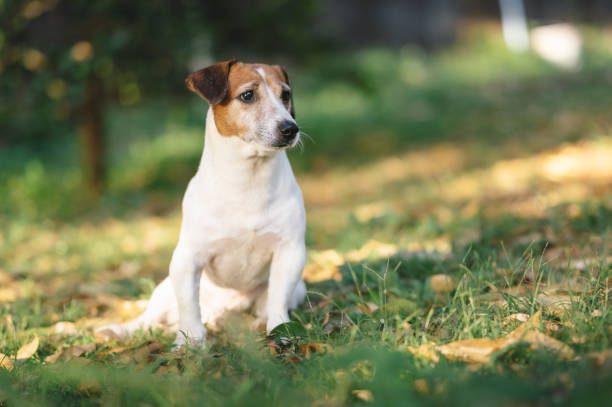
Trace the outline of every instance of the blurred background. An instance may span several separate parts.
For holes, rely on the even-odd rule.
[[[192,71],[230,57],[249,62],[285,64],[293,83],[298,123],[307,135],[304,148],[289,153],[304,192],[309,217],[308,244],[315,254],[330,248],[345,250],[359,248],[372,239],[389,244],[390,252],[404,248],[449,252],[470,241],[492,242],[500,235],[525,234],[525,225],[539,225],[528,231],[548,239],[540,219],[570,218],[588,224],[592,211],[610,216],[611,154],[610,117],[612,102],[612,2],[603,0],[482,1],[420,0],[304,0],[219,1],[166,0],[0,0],[0,266],[6,290],[4,301],[40,293],[73,294],[103,290],[119,295],[146,295],[154,281],[163,276],[179,231],[181,194],[196,169],[203,146],[206,104],[184,87],[184,78]],[[75,283],[67,287],[55,278],[70,273]],[[46,282],[44,290],[26,279],[26,275]]]

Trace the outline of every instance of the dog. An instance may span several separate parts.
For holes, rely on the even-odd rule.
[[[162,325],[179,327],[175,344],[205,345],[206,324],[217,325],[227,312],[251,309],[256,315],[255,325],[265,324],[268,332],[279,325],[290,321],[288,312],[304,301],[306,289],[302,276],[305,259],[305,210],[302,196],[285,151],[300,142],[300,132],[295,119],[291,85],[287,72],[280,65],[248,64],[231,59],[194,72],[187,77],[186,86],[209,103],[206,121],[205,143],[199,168],[187,187],[182,204],[183,215],[179,238],[170,263],[169,276],[156,287],[144,313],[136,319],[125,324],[102,327],[99,331],[109,331],[122,338],[139,330]]]

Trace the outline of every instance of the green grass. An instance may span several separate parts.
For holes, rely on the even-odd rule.
[[[158,101],[129,109],[114,107],[108,113],[110,165],[108,190],[98,203],[84,195],[72,134],[39,149],[27,146],[0,150],[0,353],[14,355],[37,334],[41,343],[31,358],[17,362],[11,371],[0,368],[0,405],[282,405],[325,406],[348,405],[605,405],[612,395],[610,286],[612,282],[612,169],[596,157],[612,150],[609,115],[612,98],[610,34],[585,28],[586,49],[583,68],[576,73],[561,72],[533,56],[507,53],[498,35],[476,28],[455,48],[428,55],[414,49],[395,50],[371,49],[327,58],[312,68],[291,70],[299,124],[311,136],[304,149],[290,154],[304,193],[308,214],[308,301],[294,313],[290,340],[250,331],[248,315],[232,316],[222,331],[210,331],[206,349],[171,353],[172,335],[162,331],[142,332],[123,343],[99,341],[90,327],[107,320],[118,321],[136,314],[135,300],[146,299],[164,275],[180,229],[180,197],[198,162],[202,146],[205,108],[201,101]],[[411,353],[407,348],[474,338],[503,338],[520,325],[510,315],[542,311],[543,333],[569,346],[576,356],[566,361],[554,353],[519,343],[494,355],[489,362],[478,366],[442,358],[436,363]],[[96,344],[73,361],[45,362],[56,351],[85,344]],[[436,291],[430,277],[441,274],[453,277],[457,284],[449,291]],[[60,334],[49,328],[58,321],[75,321],[76,333]],[[324,262],[329,256],[343,259],[337,268]],[[306,355],[306,343],[321,351]]]

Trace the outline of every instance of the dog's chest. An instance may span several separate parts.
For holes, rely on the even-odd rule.
[[[204,271],[209,279],[218,286],[240,290],[250,290],[267,281],[269,265],[272,259],[272,255],[279,238],[275,233],[267,232],[261,233],[245,229],[233,234],[229,237],[225,237],[210,241],[206,247],[207,260],[204,266]]]

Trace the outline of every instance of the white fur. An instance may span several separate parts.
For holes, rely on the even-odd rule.
[[[305,298],[305,286],[301,276],[305,260],[305,212],[301,193],[284,150],[273,149],[248,138],[220,136],[215,123],[211,108],[207,115],[205,146],[199,169],[188,185],[183,201],[183,217],[179,240],[171,260],[169,276],[155,290],[145,312],[135,320],[122,325],[114,325],[101,328],[123,337],[141,328],[153,327],[162,324],[173,326],[178,323],[177,346],[187,341],[204,344],[206,332],[203,322],[214,324],[228,311],[253,308],[260,322],[265,322],[268,331],[280,324],[289,321],[288,310],[297,306]],[[283,108],[272,106],[266,120],[276,123],[290,116],[284,107],[273,96],[265,102],[275,101]]]

